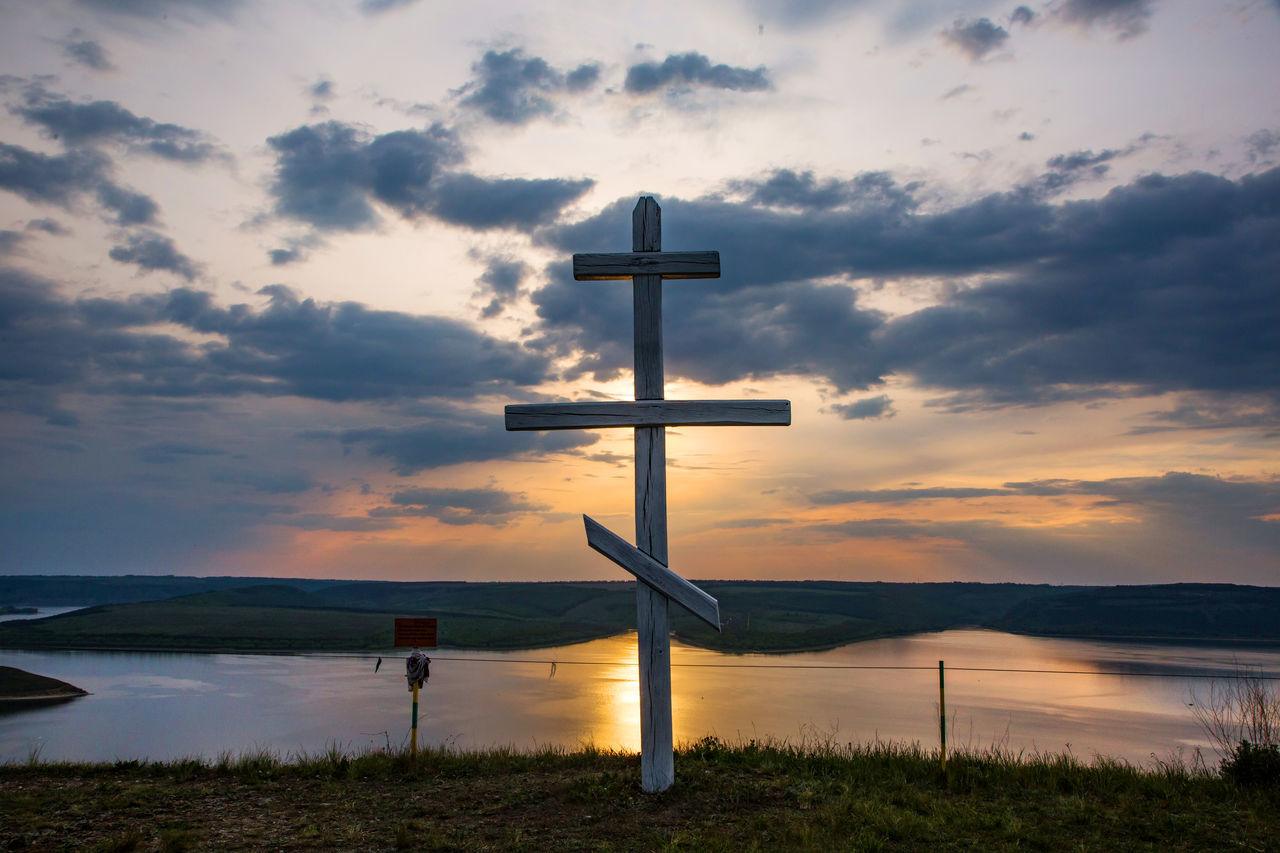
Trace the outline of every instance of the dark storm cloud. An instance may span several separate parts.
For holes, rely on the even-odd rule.
[[[558,217],[562,209],[577,199],[594,185],[594,180],[482,178],[468,173],[443,176],[436,186],[431,211],[438,219],[479,230],[508,227],[529,229]]]
[[[62,300],[49,283],[15,270],[0,270],[0,382],[7,393],[33,389],[149,397],[200,397],[245,395],[294,396],[332,401],[391,400],[426,397],[463,398],[540,383],[548,377],[548,360],[515,344],[493,339],[453,319],[373,310],[354,302],[327,304],[301,299],[280,285],[263,290],[270,300],[263,309],[247,305],[218,306],[209,293],[191,289],[119,299]],[[218,340],[196,344],[152,328],[167,322]]]
[[[270,263],[274,266],[281,266],[300,261],[304,258],[301,250],[296,248],[281,248],[268,251]]]
[[[102,207],[115,214],[114,222],[121,226],[152,224],[156,221],[159,210],[158,204],[148,196],[127,189],[110,182],[103,181],[98,187],[97,198]]]
[[[487,259],[485,272],[477,280],[478,287],[477,296],[491,299],[482,311],[482,317],[487,319],[498,315],[518,297],[521,285],[530,273],[528,265],[517,259],[505,256],[492,256]]]
[[[0,254],[9,254],[15,251],[26,235],[21,232],[5,229],[0,231]]]
[[[716,383],[793,371],[822,377],[843,391],[868,388],[893,373],[948,394],[938,403],[956,409],[1090,399],[1137,392],[1212,391],[1277,395],[1280,381],[1280,204],[1280,168],[1235,180],[1200,173],[1143,176],[1098,198],[1056,203],[1029,186],[923,212],[892,195],[847,208],[786,210],[717,198],[662,200],[669,248],[717,248],[722,254],[723,280],[673,282],[667,286],[669,373]],[[631,306],[625,285],[574,282],[564,266],[549,269],[550,284],[531,295],[542,325],[535,344],[564,357],[581,352],[576,369],[608,377],[630,365],[627,336]],[[814,285],[813,279],[983,275],[983,279],[940,304],[890,319],[858,307],[854,291],[840,284]],[[617,251],[628,246],[631,199],[623,199],[582,222],[542,229],[538,238],[564,252]]]
[[[1246,138],[1249,160],[1254,163],[1270,161],[1272,152],[1280,147],[1280,132],[1268,129],[1264,129],[1255,132]]]
[[[1027,6],[1022,5],[1015,8],[1010,16],[1010,26],[1017,24],[1024,25],[1032,23],[1037,16],[1036,12]]]
[[[946,29],[942,31],[941,36],[944,41],[964,54],[972,62],[978,62],[992,52],[1000,49],[1009,38],[1008,31],[984,17],[972,20],[966,19],[957,19]]]
[[[554,99],[559,94],[581,92],[595,85],[599,77],[599,66],[593,63],[584,64],[566,73],[555,69],[542,58],[526,56],[520,48],[504,51],[488,50],[479,62],[471,66],[478,78],[458,89],[461,105],[479,112],[494,121],[505,124],[520,125],[555,113]]]
[[[406,8],[415,4],[419,0],[361,0],[360,7],[361,11],[368,15],[375,15],[400,8]]]
[[[325,78],[322,78],[313,84],[307,87],[307,91],[312,98],[319,100],[330,100],[334,95],[334,85],[332,81]]]
[[[904,212],[916,206],[917,202],[912,194],[917,185],[900,186],[888,172],[864,172],[847,181],[831,178],[819,181],[810,170],[798,173],[789,169],[778,169],[763,179],[731,182],[730,186],[736,191],[746,196],[747,202],[762,206],[815,210],[857,207],[874,209],[879,212]]]
[[[372,137],[351,126],[333,121],[298,128],[267,140],[277,154],[276,173],[273,189],[278,214],[310,223],[320,229],[357,230],[374,226],[379,219],[370,202],[375,199],[410,217],[425,211],[428,204],[428,185],[439,166],[460,160],[460,149],[451,134],[438,125],[424,131],[398,131]]]
[[[1112,582],[1118,570],[1135,580],[1163,581],[1230,567],[1231,576],[1265,584],[1274,579],[1280,547],[1280,524],[1264,520],[1280,510],[1280,479],[1226,479],[1172,471],[1164,475],[1088,481],[1066,479],[1008,483],[993,496],[1084,497],[1094,509],[1118,511],[1120,517],[1077,520],[1065,526],[1023,525],[992,520],[938,521],[882,517],[823,523],[804,528],[805,535],[824,534],[845,538],[880,538],[921,542],[942,540],[962,543],[963,552],[947,545],[948,561],[953,565],[972,564],[989,575],[993,568],[1003,568],[1024,579],[1029,567],[1041,578]],[[876,503],[878,493],[893,504],[916,499],[967,499],[962,488],[850,492],[857,502]],[[901,492],[919,492],[916,496],[899,497]]]
[[[108,253],[110,258],[118,262],[136,265],[141,272],[166,271],[172,272],[190,281],[198,275],[197,264],[178,250],[170,238],[150,231],[143,231],[128,236],[125,244],[113,247]]]
[[[39,218],[28,221],[26,230],[36,230],[53,235],[58,236],[64,235],[70,233],[67,229],[54,219],[48,218]]]
[[[664,333],[668,376],[679,375],[711,384],[782,374],[825,375],[840,388],[863,388],[880,381],[868,349],[872,333],[882,320],[877,313],[859,309],[852,289],[797,281],[785,287],[758,286],[742,288],[714,282],[692,281],[664,289]],[[552,283],[532,295],[544,332],[531,345],[563,357],[582,352],[566,377],[570,379],[589,372],[597,381],[608,381],[630,366],[631,293],[629,285],[615,286],[613,282],[583,284],[555,276]]]
[[[1204,513],[1236,518],[1241,521],[1255,521],[1275,528],[1276,540],[1280,542],[1280,526],[1260,520],[1280,510],[1280,479],[1231,479],[1181,472],[1168,472],[1162,476],[1117,478],[1097,481],[1062,479],[1054,479],[1006,483],[1006,487],[1022,494],[1051,496],[1064,495],[1090,496],[1100,498],[1104,505],[1141,505],[1189,516]]]
[[[810,26],[824,22],[836,13],[861,6],[861,0],[752,0],[751,5],[754,11],[761,16],[786,26],[799,27]]]
[[[270,299],[268,306],[256,312],[246,306],[216,307],[208,293],[180,290],[146,303],[162,317],[200,332],[225,335],[227,347],[207,350],[208,365],[226,381],[244,382],[246,390],[338,401],[388,399],[428,396],[468,397],[517,385],[534,385],[546,378],[547,364],[543,358],[526,352],[515,344],[495,340],[462,323],[445,318],[373,310],[354,302],[324,304],[302,298],[278,284],[262,290]]]
[[[81,196],[91,195],[110,216],[110,221],[120,225],[153,224],[160,208],[151,197],[122,187],[110,180],[111,163],[107,158],[95,151],[73,150],[61,155],[48,155],[0,142],[0,187],[33,202],[49,203],[68,208]]]
[[[1112,149],[1106,149],[1096,154],[1090,149],[1055,156],[1046,162],[1047,171],[1040,177],[1040,185],[1044,192],[1052,194],[1059,192],[1083,180],[1092,178],[1097,179],[1104,177],[1110,169],[1108,162],[1128,152]]]
[[[172,16],[192,21],[207,17],[230,18],[236,9],[243,4],[240,0],[77,0],[78,4],[110,14],[161,21],[167,20]]]
[[[1266,431],[1269,437],[1280,436],[1280,400],[1269,400],[1264,397],[1214,394],[1185,394],[1171,409],[1149,412],[1145,415],[1151,422],[1131,428],[1126,434],[1137,435],[1190,430],[1200,431],[1238,429],[1257,429]]]
[[[852,503],[903,503],[921,500],[950,499],[965,499],[1014,496],[1021,493],[1011,489],[937,487],[928,488],[879,489],[875,490],[825,490],[808,496],[814,505],[832,505]]]
[[[1047,195],[1057,194],[1077,184],[1090,180],[1098,180],[1106,177],[1110,170],[1112,161],[1129,156],[1143,149],[1159,138],[1155,134],[1145,133],[1123,148],[1115,149],[1104,149],[1095,153],[1091,148],[1057,155],[1048,159],[1045,164],[1046,170],[1032,187]]]
[[[597,434],[577,430],[540,433],[507,433],[501,412],[484,412],[456,407],[444,407],[440,415],[409,426],[399,427],[373,427],[332,432],[312,432],[304,436],[317,439],[335,438],[348,447],[361,446],[372,456],[390,459],[396,473],[406,476],[425,470],[470,462],[480,462],[528,454],[539,456],[569,451],[592,445],[600,439]]]
[[[547,507],[529,503],[524,493],[515,493],[489,488],[443,488],[421,487],[398,492],[390,499],[395,506],[374,508],[368,513],[374,517],[432,517],[451,525],[465,525],[480,524],[497,527],[504,526],[518,516],[547,509]]]
[[[10,109],[28,122],[39,126],[51,137],[69,147],[114,142],[127,146],[131,151],[146,153],[169,160],[191,163],[206,162],[223,156],[215,145],[199,132],[172,123],[158,123],[149,118],[137,116],[114,101],[101,100],[88,103],[75,103],[35,85],[28,88],[21,103]]]
[[[1084,28],[1100,27],[1111,30],[1122,39],[1132,38],[1146,31],[1148,20],[1152,12],[1153,0],[1067,0],[1055,9],[1055,13],[1068,23]]]
[[[75,197],[84,193],[96,191],[107,179],[110,164],[106,157],[92,151],[71,151],[61,155],[47,155],[0,141],[0,188],[17,194],[30,201],[56,204],[66,208]]]
[[[864,420],[871,419],[892,418],[896,413],[892,406],[892,400],[886,395],[859,400],[848,404],[836,404],[831,407],[842,419],[851,420]]]
[[[462,159],[462,151],[454,136],[438,124],[425,131],[410,130],[370,136],[349,125],[334,121],[297,128],[267,141],[277,152],[276,180],[273,186],[277,213],[328,230],[359,230],[374,227],[380,220],[372,202],[381,202],[409,220],[426,215],[475,229],[524,227],[556,219],[560,210],[594,185],[590,180],[484,178],[470,174],[442,172]]]
[[[66,56],[79,64],[96,71],[106,71],[115,70],[104,48],[95,40],[69,40],[64,46],[64,52]]]
[[[254,491],[267,494],[297,494],[312,490],[320,485],[306,472],[299,469],[278,469],[224,467],[213,470],[209,477],[216,482],[244,486]]]
[[[772,87],[766,67],[761,66],[751,69],[720,64],[713,65],[708,57],[695,51],[682,54],[669,56],[661,62],[641,62],[628,68],[624,86],[626,91],[633,94],[648,94],[668,87],[679,88],[700,87],[751,92],[768,90]]]
[[[579,66],[565,75],[565,88],[572,93],[582,92],[595,86],[600,77],[600,65],[593,63],[587,63]]]
[[[1168,472],[1161,476],[1116,478],[1101,480],[1051,479],[1006,482],[999,488],[971,487],[928,487],[863,490],[826,490],[809,495],[811,504],[823,506],[864,503],[877,504],[900,504],[918,501],[1030,497],[1059,497],[1068,496],[1094,498],[1093,506],[1133,505],[1175,514],[1215,513],[1224,518],[1234,518],[1242,522],[1259,520],[1280,510],[1280,479],[1245,480],[1221,478],[1182,472]],[[1280,526],[1275,532],[1280,541]]]
[[[324,245],[324,240],[316,231],[311,233],[290,237],[284,240],[285,246],[269,250],[268,257],[272,266],[283,266],[307,260],[310,254],[309,250]]]
[[[1116,386],[1148,393],[1185,390],[1275,394],[1280,390],[1280,343],[1271,331],[1280,320],[1280,169],[1235,181],[1202,174],[1143,177],[1098,199],[1062,204],[1033,238],[1042,244],[1042,261],[1033,268],[1019,266],[1008,278],[957,294],[951,302],[896,319],[887,325],[878,343],[886,364],[924,384],[956,392],[947,402],[955,408],[1102,396]]]

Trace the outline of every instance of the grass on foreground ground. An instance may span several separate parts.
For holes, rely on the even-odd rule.
[[[942,774],[936,756],[908,746],[754,744],[730,747],[708,738],[677,753],[677,781],[669,792],[647,796],[638,789],[638,756],[594,749],[466,752],[448,749],[351,755],[336,747],[324,754],[283,760],[268,753],[163,763],[69,764],[39,762],[0,766],[0,849],[156,850],[321,849],[375,850],[955,850],[1280,850],[1280,788],[1241,788],[1227,780],[1174,763],[1148,773],[1106,759],[1088,766],[1068,756],[1024,758],[998,753],[954,756]]]

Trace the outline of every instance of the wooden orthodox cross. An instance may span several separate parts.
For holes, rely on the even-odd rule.
[[[705,425],[790,425],[790,404],[788,400],[665,401],[662,344],[662,279],[719,278],[718,251],[661,252],[660,208],[652,197],[641,197],[633,212],[632,253],[573,255],[574,279],[590,281],[630,278],[633,282],[635,402],[602,402],[508,405],[505,412],[507,430],[590,429],[616,427],[634,428],[636,471],[635,488],[636,548],[584,515],[588,545],[637,577],[637,613],[641,723],[641,787],[648,792],[664,791],[674,782],[668,601],[673,600],[720,631],[718,601],[668,568],[665,451],[665,427]]]

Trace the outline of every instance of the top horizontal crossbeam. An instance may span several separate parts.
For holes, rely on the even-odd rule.
[[[505,407],[505,426],[508,431],[531,430],[585,429],[628,427],[726,426],[789,426],[791,421],[789,400],[722,400],[718,401],[684,400],[609,401],[536,404],[513,404]]]
[[[671,279],[718,278],[720,274],[719,251],[691,251],[687,252],[641,252],[601,254],[583,253],[573,255],[573,270],[575,280],[585,281],[627,279],[636,276],[658,276]]]

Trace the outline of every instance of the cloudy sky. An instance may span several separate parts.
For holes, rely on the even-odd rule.
[[[435,0],[0,0],[0,573],[156,573],[471,580],[619,578],[622,573],[584,544],[583,511],[628,537],[633,529],[630,432],[505,433],[505,403],[631,397],[629,283],[572,281],[572,253],[630,249],[630,210],[641,193],[660,199],[666,249],[718,249],[723,278],[665,285],[668,398],[790,398],[792,427],[675,429],[668,438],[672,568],[690,577],[1125,583],[1188,581],[1280,583],[1280,3],[1273,0],[709,0],[700,3],[442,2]]]

